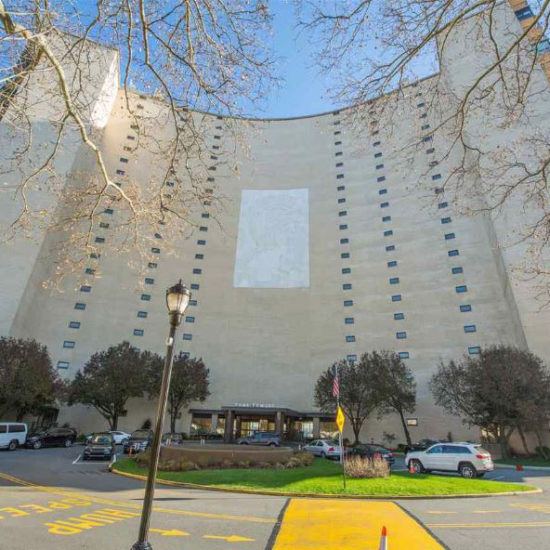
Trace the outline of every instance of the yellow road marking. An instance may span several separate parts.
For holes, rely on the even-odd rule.
[[[163,536],[189,536],[190,534],[188,532],[176,529],[168,529],[150,528],[149,531],[154,533],[158,533],[162,535]]]
[[[434,515],[450,515],[457,514],[457,512],[449,511],[429,511],[426,513]]]
[[[386,526],[388,533],[388,546],[393,550],[439,550],[443,548],[432,535],[396,504],[388,501],[373,501],[326,499],[292,499],[285,512],[280,530],[272,550],[310,550],[322,548],[344,548],[348,550],[378,550],[382,527]]]
[[[543,513],[550,513],[550,505],[546,504],[532,504],[517,503],[513,504],[510,504],[511,507],[516,508],[520,508],[532,511],[535,511]]]
[[[44,523],[50,534],[66,536],[78,534],[84,530],[88,530],[97,527],[103,527],[110,524],[139,516],[140,514],[136,512],[131,512],[126,510],[106,509],[102,509],[75,517],[71,517],[61,520],[56,520],[52,522]]]
[[[236,535],[225,536],[215,535],[203,535],[203,538],[208,539],[220,540],[224,540],[227,542],[252,542],[256,540],[254,539]]]
[[[476,510],[472,512],[476,514],[486,514],[499,513],[502,511],[498,510]]]
[[[4,473],[0,472],[0,478],[4,479],[23,486],[52,494],[61,495],[67,497],[78,497],[86,499],[97,504],[104,504],[112,506],[124,507],[136,510],[141,510],[141,505],[132,503],[99,497],[85,493],[80,493],[75,491],[62,489],[58,487],[38,485],[15,477]],[[208,519],[214,519],[243,522],[273,524],[276,522],[276,518],[267,518],[251,516],[239,515],[222,514],[173,509],[158,507],[154,507],[153,511],[161,513]]]
[[[532,527],[550,527],[550,521],[545,522],[514,522],[470,523],[460,523],[438,524],[426,524],[427,527],[436,529],[443,528],[474,528],[494,528],[523,527],[527,528]]]

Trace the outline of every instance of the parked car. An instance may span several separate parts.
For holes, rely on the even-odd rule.
[[[116,448],[114,436],[110,432],[94,433],[91,438],[87,443],[82,456],[83,460],[97,459],[110,460],[113,458],[116,453]]]
[[[181,433],[165,433],[162,437],[161,444],[167,446],[178,446],[183,445],[184,441],[183,437]]]
[[[320,457],[330,459],[339,459],[341,454],[341,449],[337,441],[322,439],[317,440],[313,440],[309,445],[304,446],[304,450],[313,454]]]
[[[131,449],[133,453],[141,452],[147,449],[151,445],[153,438],[153,430],[140,429],[133,432],[128,440],[124,443],[123,450],[124,453],[129,453]]]
[[[383,447],[379,445],[371,444],[359,444],[355,446],[350,448],[346,452],[346,456],[358,456],[362,458],[382,458],[386,460],[390,466],[394,464],[395,460],[393,454],[390,450]]]
[[[426,450],[420,451],[412,451],[408,453],[405,458],[405,462],[408,468],[413,468],[415,472],[419,473],[435,471],[458,472],[463,477],[467,478],[482,477],[485,473],[494,469],[494,465],[490,453],[481,447],[481,445],[467,442],[460,443],[440,443],[433,445]]]
[[[410,446],[406,447],[405,452],[406,453],[413,451],[420,451],[425,450],[435,444],[440,443],[444,443],[444,441],[436,439],[432,439],[426,438],[427,439],[422,439],[417,443]]]
[[[280,446],[280,436],[273,432],[256,432],[251,436],[237,439],[237,443],[243,445],[251,445],[272,446],[270,447]]]
[[[24,445],[27,437],[27,425],[23,423],[13,422],[0,422],[0,448],[5,448],[11,451],[16,450],[18,446]]]
[[[34,433],[27,437],[26,446],[35,449],[40,449],[41,447],[62,446],[69,447],[73,445],[77,437],[77,431],[72,428],[53,428],[43,432]]]
[[[110,433],[113,437],[116,445],[117,444],[124,444],[131,436],[131,434],[121,431],[110,431],[107,433]]]

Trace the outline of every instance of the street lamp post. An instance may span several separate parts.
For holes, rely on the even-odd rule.
[[[152,550],[152,546],[148,541],[148,534],[155,487],[155,482],[158,466],[163,424],[169,392],[173,361],[174,341],[176,330],[189,303],[190,292],[180,281],[166,291],[166,301],[169,314],[170,324],[169,335],[167,341],[167,350],[164,365],[153,439],[150,451],[151,455],[140,524],[138,541],[132,546],[132,550]]]

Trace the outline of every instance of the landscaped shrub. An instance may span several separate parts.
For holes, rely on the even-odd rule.
[[[384,478],[390,476],[390,467],[385,459],[377,458],[363,458],[356,456],[345,461],[345,472],[348,477],[353,478]]]

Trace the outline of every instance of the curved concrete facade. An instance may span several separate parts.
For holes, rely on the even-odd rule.
[[[32,273],[21,280],[16,312],[5,313],[6,334],[35,338],[46,344],[64,376],[72,377],[92,353],[126,339],[137,347],[162,353],[167,323],[163,292],[180,277],[193,288],[193,300],[178,336],[177,349],[203,358],[210,371],[211,395],[205,403],[192,404],[197,418],[218,420],[231,409],[236,417],[267,410],[276,424],[294,416],[318,429],[312,392],[317,378],[333,361],[371,350],[390,349],[401,353],[414,373],[418,387],[418,408],[411,416],[412,437],[476,437],[456,418],[446,418],[432,402],[427,383],[439,361],[476,353],[479,347],[500,342],[525,347],[549,359],[548,315],[540,311],[524,285],[512,280],[511,266],[517,252],[499,248],[517,219],[513,213],[494,222],[489,215],[459,216],[450,197],[440,194],[438,186],[456,165],[457,158],[441,156],[454,136],[433,134],[448,105],[433,90],[463,86],[469,77],[467,61],[480,58],[467,35],[480,24],[476,17],[456,31],[456,44],[441,60],[441,73],[402,90],[404,96],[390,109],[380,110],[387,98],[362,109],[367,116],[363,129],[349,123],[350,110],[287,120],[241,121],[197,114],[205,140],[219,159],[228,156],[240,167],[237,175],[223,163],[213,162],[209,184],[215,196],[223,196],[223,209],[193,211],[196,226],[188,238],[168,243],[158,239],[157,252],[138,265],[109,252],[110,228],[97,228],[97,234],[105,239],[102,257],[88,265],[97,272],[84,278],[92,291],[81,292],[82,277],[67,278],[61,292],[46,291],[40,283],[55,274],[49,253],[51,236],[41,236],[32,263]],[[123,184],[139,186],[145,193],[153,165],[145,151],[124,152],[134,123],[119,92],[103,132],[102,148],[112,172],[123,168]],[[91,410],[75,407],[62,410],[60,418],[84,431],[104,425],[100,417]],[[363,438],[381,440],[384,431],[404,439],[397,417],[368,420]],[[132,402],[119,427],[133,430],[154,414],[154,402]],[[550,93],[542,70],[532,84],[540,88],[531,108],[542,113],[541,124],[549,125]],[[132,98],[145,124],[155,125],[167,108],[139,95]],[[503,6],[503,42],[510,25],[520,26]],[[72,174],[77,174],[84,162],[77,152],[72,160]],[[190,431],[190,412],[178,423],[181,431]],[[102,216],[104,223],[116,225],[116,211]],[[157,124],[157,136],[163,138],[162,124]],[[518,127],[517,131],[529,134],[531,127]],[[75,303],[86,303],[85,310],[75,309]]]

